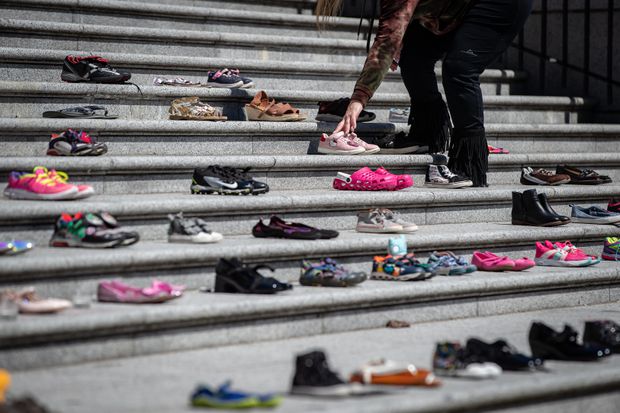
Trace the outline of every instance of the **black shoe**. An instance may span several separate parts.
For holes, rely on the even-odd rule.
[[[252,267],[245,266],[239,259],[234,258],[229,260],[221,258],[216,265],[215,292],[230,293],[261,294],[272,294],[283,291],[293,289],[292,285],[287,283],[283,283],[271,277],[265,277],[258,273],[258,269],[265,268],[274,271],[272,268],[266,265],[259,265]]]
[[[556,174],[561,174],[568,175],[571,179],[570,184],[592,185],[596,185],[606,183],[611,183],[612,181],[609,176],[601,175],[594,171],[589,169],[580,169],[572,166],[564,165],[558,165],[556,168]]]
[[[578,333],[568,325],[565,325],[564,330],[559,333],[542,323],[534,322],[531,327],[529,333],[529,342],[533,356],[545,359],[572,361],[594,361],[611,354],[610,348],[592,345],[582,345],[577,342],[578,337]]]
[[[586,322],[584,331],[583,340],[585,344],[593,346],[608,347],[613,353],[620,354],[620,325],[610,320],[603,320],[601,321],[590,321]]]
[[[504,370],[510,370],[514,371],[525,370],[532,370],[543,367],[544,362],[542,359],[529,357],[525,355],[521,354],[504,340],[499,340],[491,344],[488,344],[478,339],[472,338],[466,342],[465,352],[475,358],[480,362],[491,362],[497,364]]]
[[[535,190],[531,189],[522,193],[516,192],[512,192],[512,225],[543,226],[555,226],[564,224],[557,215],[546,211],[543,207]]]
[[[114,216],[107,212],[100,212],[93,214],[102,220],[103,225],[100,227],[105,230],[109,233],[117,234],[121,234],[125,237],[121,245],[124,246],[128,246],[136,243],[139,241],[140,237],[139,233],[135,231],[129,231],[125,229],[121,228],[118,222]]]
[[[325,353],[320,350],[296,356],[296,367],[291,390],[291,394],[296,394],[318,396],[347,396],[352,394],[355,386],[349,383],[345,383],[338,375],[329,368],[326,358]]]
[[[380,148],[381,153],[390,154],[429,154],[429,147],[427,144],[413,141],[404,132],[400,132],[395,135],[386,138],[386,139],[375,142]]]
[[[116,70],[109,66],[108,61],[98,56],[89,56],[83,57],[70,55],[65,58],[61,75],[62,80],[68,82],[114,83],[113,84],[123,83],[130,79],[131,74],[127,72],[121,72]]]
[[[238,180],[251,182],[252,188],[252,195],[256,195],[263,194],[269,192],[269,188],[268,184],[255,180],[249,175],[250,167],[244,168],[240,168],[222,167],[225,169],[234,177]]]
[[[341,98],[332,102],[324,101],[318,102],[319,107],[317,116],[314,118],[318,121],[329,122],[340,122],[345,114],[350,102],[350,98]],[[374,113],[362,110],[357,120],[358,123],[373,121],[376,117]]]
[[[233,171],[230,170],[233,168],[221,167],[218,165],[212,165],[206,168],[195,169],[192,180],[191,193],[196,194],[202,194],[247,195],[253,193],[253,183],[246,179],[241,178]]]
[[[563,223],[570,223],[571,221],[570,217],[559,214],[552,208],[548,201],[548,196],[544,193],[539,193],[538,198],[544,210],[548,213],[552,215],[554,215]]]
[[[305,225],[300,223],[286,222],[278,217],[272,215],[269,225],[265,225],[261,218],[259,221],[253,228],[252,232],[255,237],[268,237],[294,239],[316,240],[317,239],[329,239],[337,237],[339,233],[333,230],[324,230]]]

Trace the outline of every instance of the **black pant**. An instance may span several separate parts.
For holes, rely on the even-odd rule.
[[[456,30],[444,36],[434,35],[415,21],[410,24],[404,38],[400,64],[402,77],[411,98],[415,123],[415,107],[424,106],[441,98],[438,88],[434,68],[437,61],[443,57],[442,70],[443,84],[449,110],[455,130],[463,135],[484,131],[484,119],[482,95],[479,82],[479,76],[508,46],[521,29],[530,13],[533,0],[477,0]]]

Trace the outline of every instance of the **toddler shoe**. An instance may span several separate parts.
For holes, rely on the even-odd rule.
[[[322,154],[345,155],[355,155],[365,153],[366,149],[361,145],[349,139],[347,135],[342,132],[338,132],[328,136],[327,134],[323,133],[320,139],[317,152]]]
[[[493,272],[500,271],[509,271],[515,269],[516,263],[509,258],[505,256],[501,257],[494,254],[490,252],[486,252],[474,251],[472,259],[472,263],[476,265],[477,268],[483,271],[489,271]]]

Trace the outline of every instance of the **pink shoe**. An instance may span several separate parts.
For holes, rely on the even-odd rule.
[[[78,192],[73,199],[83,199],[88,197],[94,194],[95,192],[93,187],[89,185],[81,185],[77,184],[73,186],[75,186],[78,188]],[[62,184],[66,184],[68,180],[68,176],[65,172],[59,171],[53,169],[48,172],[49,177],[55,181]]]
[[[548,241],[544,241],[546,243],[536,242],[536,251],[535,264],[542,266],[571,267],[584,267],[598,263],[599,262],[582,253],[568,249],[563,249],[554,245]]]
[[[515,269],[515,262],[510,259],[506,256],[501,257],[494,254],[488,251],[485,252],[475,251],[473,255],[471,263],[476,266],[479,270],[486,271],[509,271]]]
[[[99,283],[97,294],[99,302],[134,303],[134,304],[155,303],[160,303],[180,297],[182,293],[178,291],[166,292],[159,288],[138,288],[116,281],[104,281]]]
[[[339,132],[328,136],[327,134],[323,133],[319,142],[318,149],[318,153],[324,154],[343,155],[355,155],[367,152],[365,148],[348,139],[348,136],[343,133],[345,132]]]
[[[156,280],[154,280],[150,287],[145,288],[144,290],[153,293],[162,292],[173,295],[178,295],[178,296],[182,295],[186,287],[184,286],[179,286]]]
[[[536,264],[534,261],[529,258],[525,257],[522,257],[522,258],[514,260],[515,264],[514,272],[515,271],[523,271],[530,268],[534,267]]]
[[[364,167],[350,175],[340,172],[333,181],[333,188],[340,190],[374,191],[379,191],[383,190],[392,191],[397,189],[398,183],[396,175],[383,175],[375,173],[369,167]]]
[[[509,151],[503,148],[493,147],[495,146],[489,145],[488,146],[489,154],[509,154]]]
[[[32,174],[27,173],[13,172],[9,174],[8,184],[4,191],[5,196],[14,199],[37,200],[60,200],[75,199],[75,196],[78,192],[78,188],[74,185],[58,182],[48,176],[47,171],[44,167],[35,167]]]
[[[388,171],[382,167],[378,167],[380,168],[376,169],[375,173],[382,175],[394,176],[396,177],[398,181],[397,190],[404,189],[413,186],[414,182],[412,177],[409,175],[396,175],[392,174]]]
[[[366,142],[360,138],[354,133],[350,133],[347,137],[351,143],[361,147],[365,149],[365,150],[364,154],[367,155],[376,153],[380,151],[380,147],[379,146],[374,144],[370,144]]]

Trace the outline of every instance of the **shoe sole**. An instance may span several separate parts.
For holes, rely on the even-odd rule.
[[[563,267],[585,267],[597,264],[600,261],[594,260],[568,261],[562,261],[545,259],[535,258],[536,266],[540,266]]]
[[[77,187],[71,189],[60,193],[48,194],[41,194],[25,190],[7,187],[4,191],[4,195],[11,199],[22,200],[73,200],[77,199],[78,191]]]
[[[211,194],[216,195],[248,195],[252,193],[252,189],[236,189],[218,188],[214,188],[199,186],[192,186],[190,189],[192,194],[211,195]]]
[[[320,154],[333,155],[358,155],[363,153],[367,151],[363,148],[359,147],[353,150],[347,151],[340,150],[334,149],[334,150],[326,148],[319,147],[316,152]]]
[[[355,390],[350,384],[342,384],[344,385],[328,386],[323,387],[305,386],[297,386],[292,388],[291,394],[296,395],[309,395],[313,396],[334,397],[343,397],[348,396],[354,394]]]
[[[356,227],[356,231],[358,232],[365,233],[381,233],[388,234],[407,233],[402,230],[398,229],[389,230],[378,228],[362,228]]]
[[[570,182],[571,180],[570,179],[556,182],[552,183],[545,181],[539,179],[531,176],[523,176],[521,182],[522,184],[529,185],[554,186],[565,184]],[[525,180],[527,183],[522,182]]]
[[[168,237],[168,242],[173,243],[178,243],[199,244],[203,244],[216,243],[222,240],[224,238],[217,238],[206,240],[201,240],[203,241],[193,239],[191,236],[187,236],[174,234]]]
[[[430,273],[424,273],[410,274],[397,276],[393,276],[388,274],[372,272],[370,278],[376,280],[397,281],[419,281],[427,279],[427,278]]]
[[[561,222],[563,221],[553,221],[548,223],[540,224],[535,224],[524,221],[516,220],[512,220],[511,223],[513,225],[529,226],[548,227],[552,227],[556,226],[565,225],[569,223],[571,223],[571,221]]]
[[[218,88],[228,88],[233,89],[240,88],[244,85],[242,81],[232,84],[222,84],[215,82],[208,82],[204,84],[205,87]]]
[[[116,240],[105,243],[90,244],[75,240],[69,239],[51,239],[49,245],[52,247],[64,247],[75,248],[73,247],[82,248],[113,248],[122,245],[125,240]]]
[[[424,183],[425,188],[426,187],[433,188],[442,188],[457,189],[467,187],[471,187],[473,186],[473,182],[469,181],[468,182],[456,183],[443,184],[429,183]]]
[[[574,223],[595,224],[605,225],[614,224],[620,222],[620,217],[597,218],[589,218],[571,217],[571,221]]]

